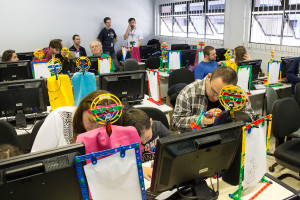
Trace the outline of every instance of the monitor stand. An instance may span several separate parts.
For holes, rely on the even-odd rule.
[[[15,118],[16,122],[16,128],[25,128],[27,127],[26,118],[24,113],[23,110],[17,110],[17,113]]]
[[[214,200],[218,199],[218,192],[215,192],[209,187],[204,179],[195,179],[195,180],[190,182],[186,184],[181,188],[179,190],[182,195],[189,197],[194,197],[198,196],[202,198],[197,198],[197,199]],[[181,196],[178,191],[166,199],[171,200],[176,199],[180,200],[187,199],[187,198]]]

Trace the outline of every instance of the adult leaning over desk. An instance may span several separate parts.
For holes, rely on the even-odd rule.
[[[34,142],[31,152],[39,151],[75,143],[77,136],[82,133],[101,127],[102,125],[96,122],[88,112],[91,104],[96,97],[102,94],[110,93],[104,90],[97,90],[87,95],[80,103],[78,107],[72,106],[67,106],[58,108],[51,112],[47,117],[39,130]]]

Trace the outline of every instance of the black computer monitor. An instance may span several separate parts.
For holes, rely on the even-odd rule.
[[[1,82],[0,85],[0,117],[16,116],[16,123],[17,127],[26,127],[26,121],[25,114],[38,113],[42,112],[47,111],[47,96],[48,96],[46,87],[43,79],[32,79],[30,80],[24,80],[8,82]]]
[[[181,53],[181,66],[187,68],[190,66],[194,66],[196,54],[196,50],[194,48],[193,50],[191,49],[189,50],[182,50]]]
[[[98,59],[102,57],[90,56],[86,57],[90,60],[91,64],[91,65],[88,71],[94,73],[96,75],[100,74],[98,72]],[[79,70],[76,66],[76,60],[79,58],[71,58],[70,61],[70,71],[72,71],[72,73],[78,72]]]
[[[233,122],[235,123],[225,124],[178,135],[174,135],[158,139],[156,147],[155,158],[152,177],[151,185],[150,189],[152,193],[156,194],[164,191],[183,186],[181,191],[185,196],[201,196],[201,199],[211,199],[211,196],[206,196],[208,193],[218,195],[207,191],[211,190],[206,184],[205,179],[214,176],[216,173],[221,174],[225,172],[230,166],[237,151],[240,138],[242,135],[242,127],[244,126],[244,122]],[[189,185],[193,187],[184,187]],[[189,192],[194,193],[193,195]]]
[[[156,45],[148,45],[146,46],[141,46],[139,47],[140,53],[140,58],[142,59],[146,59],[150,57],[154,57],[155,55],[151,55],[159,51]],[[155,54],[159,56],[160,56],[160,53],[157,53],[159,54]]]
[[[185,50],[190,49],[190,46],[187,44],[173,44],[172,43],[171,48],[172,51],[179,50]]]
[[[33,53],[35,52],[24,52],[22,53],[17,53],[17,56],[19,60],[30,60],[31,61],[33,57]]]
[[[39,199],[48,200],[60,199],[69,200],[78,200],[82,199],[81,192],[74,162],[74,157],[86,154],[85,153],[85,148],[83,143],[75,143],[70,145],[33,153],[18,156],[6,159],[0,160],[0,189],[1,199],[21,200],[25,199],[36,200],[41,200]]]
[[[216,50],[216,56],[217,54],[216,58],[216,62],[223,61],[225,60],[225,55],[224,55],[228,49],[222,48],[218,48],[214,49]]]
[[[297,58],[299,57],[281,57],[282,63],[282,67],[281,65],[282,72],[281,76],[282,78],[286,78],[286,73],[288,70],[292,62]]]
[[[100,89],[109,91],[110,92],[118,97],[126,107],[131,104],[133,104],[141,101],[144,97],[145,93],[145,89],[146,71],[142,70],[139,70],[135,71],[121,72],[105,74],[100,74],[99,79],[100,83]]]
[[[252,67],[252,81],[256,80],[258,77],[259,72],[262,72],[261,67],[262,60],[260,59],[256,60],[249,60],[241,61],[239,64],[239,66],[247,66],[251,65]]]
[[[0,62],[0,82],[8,81],[21,80],[27,79],[31,79],[33,78],[32,73],[30,62],[29,60],[22,60],[24,61],[8,62]]]

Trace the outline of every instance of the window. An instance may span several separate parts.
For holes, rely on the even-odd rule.
[[[173,3],[159,5],[160,18],[159,31],[159,35],[170,36],[183,37],[196,38],[219,39],[223,39],[225,17],[225,0],[194,0],[190,1],[185,1]]]
[[[300,46],[300,0],[253,0],[252,9],[251,29],[250,34],[250,42],[257,43],[274,44],[279,45],[296,46]]]

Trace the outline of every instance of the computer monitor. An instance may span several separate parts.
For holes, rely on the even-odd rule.
[[[155,194],[168,190],[181,187],[183,186],[176,195],[180,193],[186,196],[201,196],[201,199],[212,199],[216,195],[207,185],[204,179],[214,176],[216,173],[221,174],[225,172],[230,166],[237,151],[240,137],[242,137],[242,128],[244,125],[243,121],[216,126],[178,135],[174,135],[158,139],[156,147],[155,158],[150,191]],[[193,187],[185,187],[190,185]]]
[[[217,48],[215,49],[216,51],[216,56],[217,54],[216,58],[216,62],[223,61],[225,60],[225,58],[224,54],[226,53],[227,49],[223,48]]]
[[[191,49],[189,50],[182,50],[181,53],[181,66],[187,68],[190,66],[194,66],[196,54],[196,50],[192,49],[194,50]]]
[[[282,72],[281,76],[282,78],[286,78],[286,73],[288,70],[292,62],[297,58],[299,57],[281,57],[282,63]]]
[[[22,60],[24,61],[8,62],[0,62],[0,82],[8,81],[21,80],[27,79],[31,79],[33,78],[32,73],[30,62],[29,60]]]
[[[145,91],[145,89],[146,71],[142,70],[136,70],[138,71],[133,71],[121,72],[105,74],[100,74],[99,79],[100,89],[109,91],[110,92],[118,97],[126,107],[132,104],[139,102],[144,99]]]
[[[43,79],[32,79],[30,80],[24,80],[9,82],[1,82],[0,85],[0,117],[16,116],[16,123],[17,127],[26,127],[26,121],[25,114],[38,113],[42,112],[47,111],[47,96],[48,96],[46,87]]]
[[[249,60],[241,61],[239,64],[239,66],[246,66],[251,65],[252,67],[252,81],[256,80],[258,77],[259,72],[262,72],[261,67],[262,60],[260,59],[256,60]]]
[[[102,57],[90,56],[86,57],[90,60],[91,64],[91,65],[88,71],[94,73],[96,75],[100,74],[98,72],[98,59]],[[70,61],[70,71],[72,71],[72,73],[78,72],[79,70],[76,66],[76,60],[79,58],[71,58]]]
[[[142,59],[146,59],[150,57],[154,57],[156,55],[151,55],[153,54],[159,51],[160,50],[158,50],[156,45],[149,45],[145,46],[141,46],[139,47],[140,51],[140,58]],[[159,56],[160,54],[161,53],[156,54]]]
[[[33,57],[33,53],[35,52],[24,52],[22,53],[17,53],[17,56],[19,60],[30,60],[31,61]]]
[[[179,50],[185,50],[190,49],[190,46],[187,44],[173,44],[172,43],[171,48],[172,51]]]
[[[0,160],[0,187],[1,199],[21,200],[26,199],[37,200],[41,199],[46,200],[62,199],[67,200],[78,200],[82,199],[81,192],[74,162],[74,157],[86,154],[85,153],[85,148],[83,143],[75,143],[70,145],[33,153],[18,156]]]

